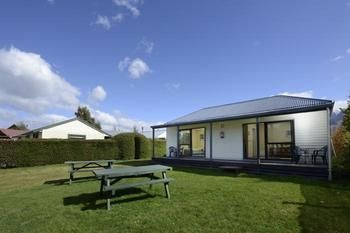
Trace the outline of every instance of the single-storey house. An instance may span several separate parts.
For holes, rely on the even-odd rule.
[[[300,164],[314,166],[318,164],[328,167],[329,173],[331,179],[330,140],[330,117],[334,104],[331,100],[278,95],[269,97],[210,107],[204,108],[163,124],[152,126],[153,132],[160,128],[166,128],[167,136],[167,158],[209,160],[242,161],[261,163],[271,163]]]
[[[0,139],[15,139],[20,135],[26,132],[27,132],[27,130],[11,129],[13,128],[3,129],[4,128],[0,129]]]
[[[110,138],[111,135],[97,128],[93,125],[79,118],[74,118],[67,120],[49,125],[29,131],[18,136],[18,138],[28,138],[49,139],[67,139],[94,140]]]

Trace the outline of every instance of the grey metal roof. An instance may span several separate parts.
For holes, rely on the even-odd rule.
[[[261,116],[303,112],[325,109],[328,107],[333,108],[334,102],[330,100],[309,98],[280,95],[262,98],[234,103],[204,108],[161,125],[152,126],[152,128],[159,128],[169,126],[173,126],[185,124],[199,123],[223,120],[238,119]]]

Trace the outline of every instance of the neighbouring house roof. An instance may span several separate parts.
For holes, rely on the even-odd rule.
[[[166,139],[167,137],[166,131],[162,133],[157,136],[157,138],[160,138],[158,139],[162,138]]]
[[[104,130],[99,129],[93,125],[86,121],[80,118],[74,118],[70,119],[63,121],[52,124],[42,127],[28,131],[22,134],[22,135],[26,135],[38,132],[41,132],[42,130],[54,127],[71,122],[77,120],[94,129],[106,135],[111,137],[112,136],[108,133],[103,131]]]
[[[22,134],[26,132],[27,132],[27,130],[23,130],[7,129],[0,129],[0,138],[5,138],[10,139]]]
[[[279,95],[274,96],[239,102],[228,104],[204,108],[173,120],[161,125],[152,126],[152,128],[158,128],[181,125],[188,124],[211,122],[215,121],[247,118],[274,115],[321,110],[328,108],[333,108],[334,102],[330,100],[309,98]]]

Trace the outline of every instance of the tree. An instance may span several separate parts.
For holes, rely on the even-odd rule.
[[[23,122],[18,122],[14,124],[9,127],[8,129],[23,130],[28,130],[27,125]]]
[[[342,109],[343,114],[344,112],[343,121],[343,126],[345,130],[349,133],[350,133],[350,97],[349,95],[348,105],[346,109]]]
[[[90,111],[86,106],[84,107],[79,106],[77,110],[77,112],[75,112],[75,115],[76,117],[86,121],[91,124],[95,126],[96,128],[101,129],[101,126],[99,122],[95,120],[96,119],[92,117]]]

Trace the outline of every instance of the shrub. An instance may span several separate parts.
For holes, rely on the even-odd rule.
[[[15,141],[11,140],[0,140],[0,167],[16,167],[31,166],[51,164],[58,164],[68,160],[90,160],[113,159],[119,159],[119,152],[115,141],[111,140],[38,140],[32,139],[34,140],[19,140]]]
[[[338,128],[332,138],[334,146],[334,149],[336,153],[336,157],[333,157],[332,161],[333,163],[332,168],[333,166],[334,175],[337,177],[349,177],[350,175],[350,133],[346,131],[343,127],[339,128]]]
[[[135,133],[135,159],[142,159],[151,158],[150,147],[150,143],[148,139],[145,136],[141,134]]]
[[[157,139],[154,141],[155,145],[155,157],[161,157],[165,156],[167,151],[166,150],[166,140],[158,139]],[[152,140],[150,140],[150,154],[152,154]]]
[[[116,142],[119,149],[120,158],[126,160],[134,159],[135,157],[135,133],[122,133],[115,136],[114,139]]]

